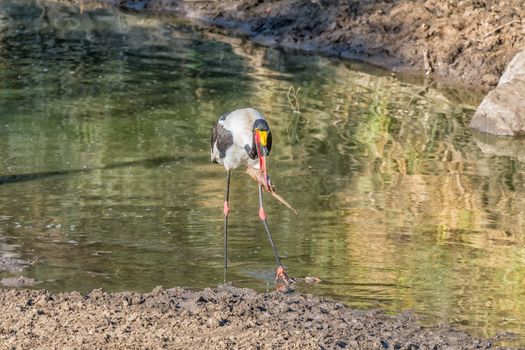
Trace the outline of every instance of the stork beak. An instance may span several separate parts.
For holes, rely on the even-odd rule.
[[[267,140],[268,132],[263,130],[258,130],[257,128],[256,133],[256,137],[258,152],[260,170],[263,171],[264,177],[264,184],[266,189],[270,190],[267,172],[266,161],[266,156],[268,155]]]
[[[264,186],[268,189],[269,189],[267,172],[266,163],[266,157],[264,156],[259,156],[260,169],[263,171],[264,177]]]

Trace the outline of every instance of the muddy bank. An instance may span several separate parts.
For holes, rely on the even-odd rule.
[[[176,288],[167,290],[158,287],[150,293],[142,294],[132,292],[104,293],[98,289],[83,297],[78,292],[54,294],[43,291],[15,290],[0,290],[0,306],[2,310],[0,321],[0,344],[10,348],[135,348],[139,343],[141,348],[191,348],[202,347],[208,349],[264,348],[311,349],[487,349],[495,347],[491,341],[475,338],[446,326],[422,328],[409,313],[391,317],[377,311],[358,311],[350,309],[342,304],[307,295],[274,293],[260,294],[248,289],[225,287],[194,292]]]
[[[122,9],[160,13],[177,13],[204,24],[223,29],[230,33],[246,36],[255,42],[274,47],[299,50],[364,61],[397,71],[426,75],[446,85],[467,87],[485,91],[496,85],[506,66],[519,49],[525,47],[525,27],[522,21],[525,11],[521,0],[493,1],[434,0],[404,1],[373,0],[364,1],[290,0],[265,0],[197,1],[169,0],[114,0]]]

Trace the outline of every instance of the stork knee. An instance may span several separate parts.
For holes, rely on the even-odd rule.
[[[266,214],[263,207],[260,207],[259,210],[259,217],[261,221],[267,220],[266,219]]]

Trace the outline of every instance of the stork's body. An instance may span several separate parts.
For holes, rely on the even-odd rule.
[[[258,168],[259,166],[258,156],[256,152],[254,141],[254,132],[253,127],[255,122],[259,120],[267,124],[262,114],[252,108],[244,108],[222,115],[213,129],[212,138],[211,160],[216,163],[223,164],[227,171],[242,166],[250,166]],[[267,144],[268,152],[271,148],[271,132],[267,131],[269,136]]]
[[[259,169],[264,172],[265,188],[270,189],[269,179],[266,169],[266,157],[270,153],[272,142],[272,135],[269,127],[262,114],[252,108],[243,108],[223,115],[219,119],[213,129],[211,143],[211,160],[215,163],[223,164],[227,172],[227,180],[224,207],[224,257],[225,275],[227,266],[227,235],[229,207],[230,174],[232,169],[242,166],[249,166]],[[262,185],[258,183],[259,205],[259,217],[263,224],[270,240],[278,267],[276,279],[281,279],[288,284],[289,280],[282,265],[267,223],[267,219],[263,206]]]

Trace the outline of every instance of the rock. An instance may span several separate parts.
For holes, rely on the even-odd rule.
[[[514,57],[508,65],[505,71],[501,77],[499,81],[498,86],[506,83],[511,81],[511,80],[519,75],[525,74],[525,49],[514,56]]]
[[[312,284],[316,284],[322,282],[322,280],[318,277],[314,277],[308,276],[304,278],[305,282],[305,283]]]
[[[470,123],[470,127],[481,132],[497,135],[515,136],[520,135],[525,135],[525,50],[515,56],[500,79],[498,86],[487,95],[479,106]]]

